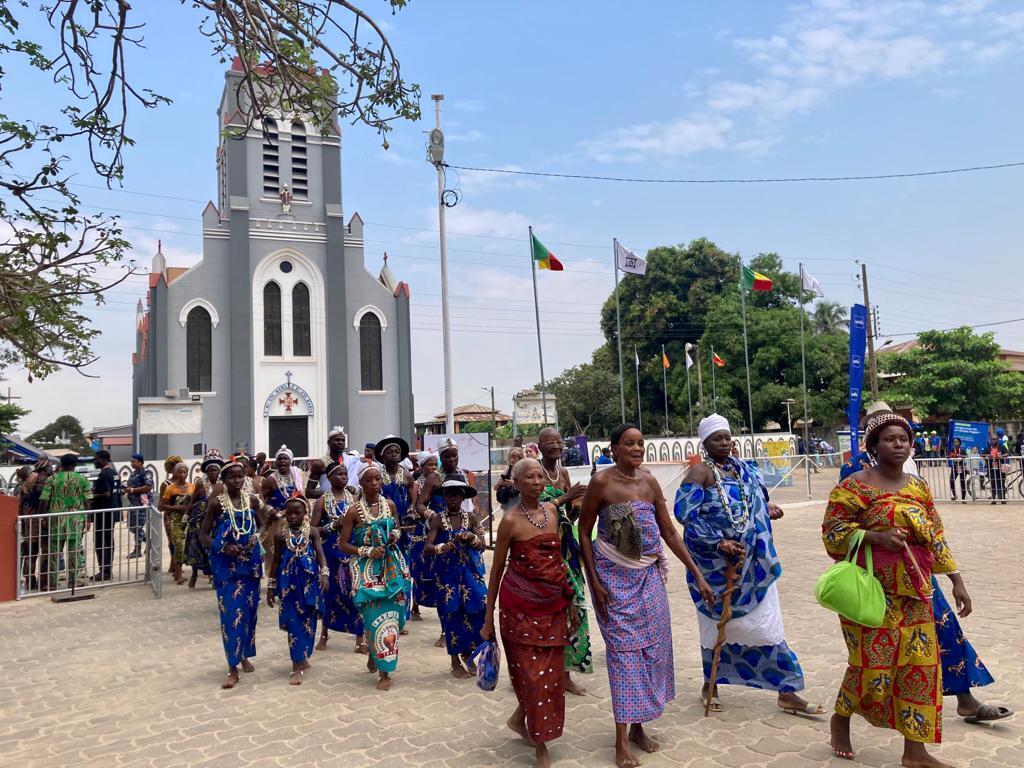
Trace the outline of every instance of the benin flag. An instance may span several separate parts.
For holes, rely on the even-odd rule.
[[[670,369],[670,364],[669,360],[666,355],[663,351],[662,360],[664,370],[665,369]]]
[[[556,271],[563,271],[564,267],[551,251],[544,246],[535,235],[532,235],[532,245],[533,259],[536,263],[538,269]]]
[[[743,277],[743,286],[746,290],[761,291],[768,291],[772,289],[773,283],[770,278],[745,266],[742,267]]]
[[[714,364],[718,367],[725,367],[726,363],[716,352],[713,356],[713,360]]]

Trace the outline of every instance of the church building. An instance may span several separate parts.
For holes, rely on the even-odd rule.
[[[353,446],[393,432],[411,441],[414,435],[409,286],[395,280],[385,263],[377,278],[364,267],[363,222],[357,212],[344,221],[341,191],[341,145],[339,129],[334,125],[326,136],[299,116],[285,114],[249,129],[236,86],[242,70],[236,61],[227,76],[218,112],[217,203],[209,202],[202,214],[203,260],[189,269],[168,266],[159,248],[153,259],[145,305],[140,299],[137,315],[137,344],[133,359],[134,431],[146,459],[170,455],[193,456],[197,443],[224,451],[273,452],[285,444],[298,457],[324,455],[329,427],[344,425]],[[139,397],[203,403],[200,434],[139,434]]]

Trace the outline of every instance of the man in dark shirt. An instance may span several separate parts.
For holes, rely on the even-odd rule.
[[[111,462],[110,452],[101,449],[94,454],[94,465],[100,472],[93,485],[93,498],[92,502],[94,530],[94,545],[99,571],[90,579],[95,582],[112,580],[113,540],[114,526],[120,521],[121,513],[120,482],[116,471]]]

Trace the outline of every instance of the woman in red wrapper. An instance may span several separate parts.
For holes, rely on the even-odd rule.
[[[561,736],[564,722],[565,694],[562,672],[564,653],[570,630],[578,621],[572,601],[573,591],[567,580],[558,531],[558,509],[552,504],[541,504],[538,499],[546,486],[541,466],[535,459],[522,459],[513,468],[513,479],[520,494],[518,503],[506,512],[499,526],[489,585],[485,622],[481,634],[485,640],[494,640],[494,607],[499,598],[500,633],[509,673],[519,704],[507,725],[535,746],[538,767],[550,766],[546,743]]]

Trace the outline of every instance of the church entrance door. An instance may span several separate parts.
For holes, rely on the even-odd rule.
[[[275,416],[269,418],[269,447],[268,454],[272,454],[279,449],[282,445],[286,445],[296,457],[305,457],[309,455],[308,434],[308,424],[309,418],[305,416]]]

